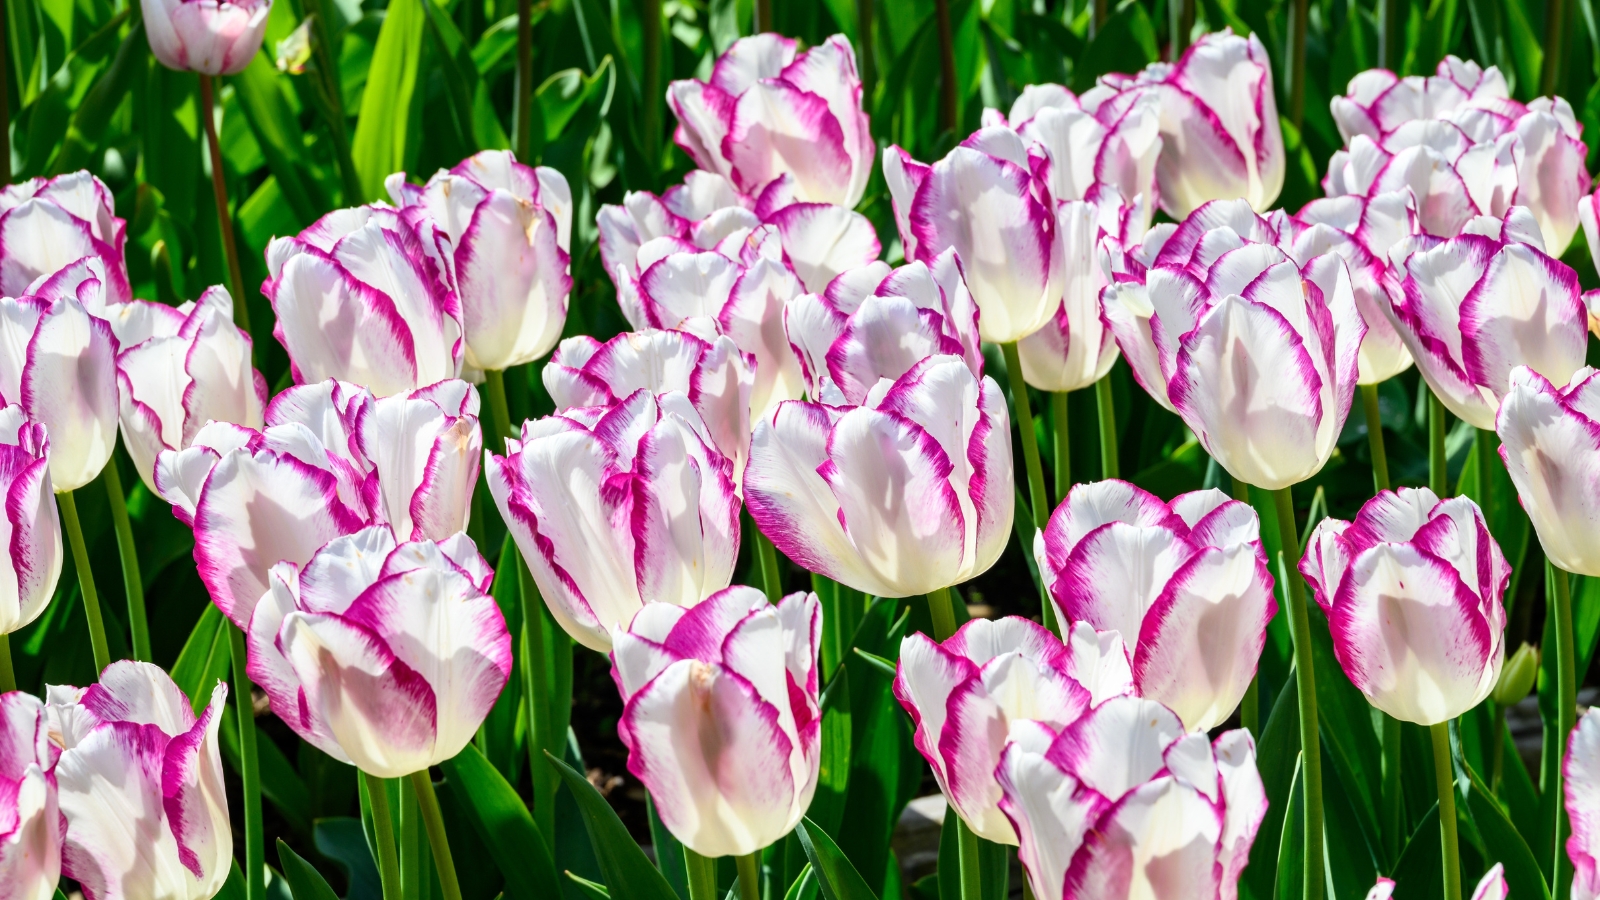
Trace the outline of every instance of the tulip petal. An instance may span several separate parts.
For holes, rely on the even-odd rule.
[[[1566,842],[1566,851],[1574,866],[1573,900],[1591,900],[1600,894],[1600,809],[1600,710],[1590,709],[1580,718],[1570,735],[1566,756],[1562,763],[1566,809],[1571,822],[1571,833]]]

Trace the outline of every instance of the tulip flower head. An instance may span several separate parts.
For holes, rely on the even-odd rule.
[[[1284,181],[1285,152],[1276,109],[1271,63],[1258,36],[1240,37],[1227,28],[1204,36],[1188,48],[1177,63],[1154,63],[1135,75],[1106,74],[1084,100],[1115,110],[1126,109],[1151,92],[1159,99],[1161,150],[1156,170],[1161,208],[1175,219],[1182,219],[1208,201],[1242,199],[1263,213],[1276,201]]]
[[[572,197],[566,178],[555,168],[523,166],[506,150],[484,150],[448,170],[440,170],[421,188],[406,183],[404,172],[391,175],[386,184],[392,197],[423,231],[430,226],[442,232],[449,245],[439,254],[458,292],[465,343],[465,364],[476,369],[502,370],[544,357],[559,339],[566,317],[568,296],[572,285],[569,268]]]
[[[54,771],[65,828],[61,873],[78,882],[87,900],[206,900],[221,891],[232,866],[232,839],[218,736],[228,687],[218,681],[201,716],[193,714],[190,700],[165,672],[147,662],[117,661],[102,671],[99,683],[87,687],[49,686],[46,707],[50,741],[60,750]]]
[[[581,407],[524,424],[520,441],[507,441],[506,456],[485,454],[489,490],[556,621],[579,643],[602,652],[611,649],[612,630],[632,621],[642,607],[653,605],[694,606],[729,585],[738,553],[740,501],[733,478],[733,462],[718,450],[688,396],[673,391],[657,396],[642,388],[610,407]]]
[[[926,358],[893,382],[879,381],[861,406],[838,406],[798,401],[786,402],[755,426],[744,481],[746,504],[755,523],[786,557],[807,569],[877,597],[898,597],[922,594],[971,579],[994,565],[1009,538],[1014,504],[1009,422],[1003,397],[993,379],[975,376],[961,357],[942,355]]]
[[[1259,537],[1259,521],[1253,508],[1214,489],[1181,494],[1169,504],[1124,481],[1075,485],[1035,540],[1034,551],[1060,622],[1089,624],[1097,632],[1116,632],[1130,652],[1134,688],[1140,696],[1158,701],[1178,715],[1189,731],[1207,731],[1226,721],[1248,689],[1266,637],[1266,626],[1277,610],[1270,571]]]
[[[141,0],[142,13],[152,53],[164,65],[171,69],[192,71],[208,75],[234,75],[244,70],[260,49],[273,0]]]
[[[1176,715],[1153,700],[1119,696],[1103,703],[1058,732],[1035,722],[1015,729],[995,774],[1004,795],[999,805],[1015,826],[1020,839],[1019,854],[1038,900],[1077,900],[1092,897],[1130,898],[1160,896],[1213,897],[1231,900],[1269,803],[1256,767],[1255,744],[1246,730],[1228,731],[1211,743],[1203,733],[1187,733]]]
[[[658,397],[673,391],[688,397],[719,452],[733,461],[735,474],[742,472],[748,449],[750,430],[750,400],[756,363],[753,358],[740,352],[732,339],[722,334],[707,341],[683,330],[621,333],[603,344],[585,334],[563,340],[542,371],[542,380],[559,413],[578,408],[611,406],[643,388]]]
[[[977,326],[978,314],[953,251],[947,250],[930,265],[915,261],[895,270],[878,260],[839,275],[820,294],[804,294],[790,301],[783,317],[786,333],[804,374],[807,394],[815,400],[834,405],[860,405],[882,378],[893,382],[930,355],[947,354],[963,358],[975,377],[982,377],[983,360]]]
[[[914,721],[915,745],[928,762],[947,800],[974,833],[987,840],[1016,846],[1017,833],[999,808],[1002,792],[993,775],[1014,723],[1037,722],[1059,731],[1087,711],[1093,696],[1072,676],[1072,651],[1042,626],[1017,616],[995,620],[973,619],[940,645],[919,632],[902,639],[893,693]]]
[[[33,284],[89,257],[100,260],[99,276],[104,285],[103,304],[126,303],[132,299],[123,253],[127,223],[115,215],[114,196],[104,183],[85,170],[47,178],[36,178],[0,189],[0,295],[18,297],[34,293]],[[91,312],[100,316],[102,308],[91,308]]]
[[[156,491],[174,507],[174,514],[195,529],[195,560],[214,603],[236,624],[245,628],[258,599],[268,589],[268,570],[280,560],[303,565],[321,545],[375,523],[387,523],[402,540],[444,540],[467,527],[482,445],[476,391],[462,381],[449,381],[407,394],[378,399],[355,385],[331,381],[287,389],[268,405],[263,432],[215,421],[200,430],[186,450],[162,450],[155,467]]]
[[[1571,900],[1593,900],[1600,895],[1600,709],[1591,708],[1579,718],[1568,739],[1566,755],[1562,763],[1565,808],[1571,823],[1571,833],[1566,842],[1566,852],[1574,867]]]
[[[448,273],[435,256],[438,247],[395,209],[380,204],[332,211],[293,238],[274,238],[265,253],[269,275],[261,290],[272,304],[276,318],[274,335],[287,351],[296,384],[314,383],[331,378],[358,384],[380,397],[413,390],[459,376],[463,360],[462,311]]]
[[[15,690],[0,696],[0,895],[9,900],[51,900],[55,895],[60,874],[63,831],[54,766],[60,750],[50,742],[44,706],[36,697]]]
[[[1335,654],[1349,679],[1374,706],[1398,719],[1428,726],[1451,720],[1480,703],[1496,686],[1502,666],[1505,614],[1502,599],[1511,569],[1488,530],[1481,512],[1468,497],[1440,501],[1428,488],[1384,491],[1366,503],[1352,522],[1325,518],[1313,532],[1299,566],[1329,622]]]
[[[724,176],[744,194],[755,197],[775,185],[799,201],[854,207],[864,194],[875,152],[867,115],[862,111],[862,86],[851,43],[839,34],[797,55],[795,41],[770,32],[738,39],[714,64],[709,81],[675,80],[668,88],[667,101],[679,121],[673,139],[701,169]]]
[[[1524,365],[1555,384],[1565,384],[1584,363],[1587,319],[1575,271],[1533,245],[1512,239],[1468,234],[1441,242],[1418,240],[1418,248],[1404,260],[1405,280],[1391,307],[1394,323],[1430,389],[1453,414],[1480,429],[1494,430],[1497,409],[1510,387],[1511,371]]]
[[[263,428],[268,392],[264,378],[252,366],[252,338],[235,325],[232,318],[233,301],[225,288],[213,285],[199,299],[176,307],[139,300],[117,311],[123,314],[111,322],[114,333],[122,322],[122,348],[117,357],[121,413],[120,420],[124,443],[144,483],[155,491],[154,469],[156,457],[163,450],[185,450],[199,430],[211,421],[227,422],[255,429]],[[149,336],[133,333],[132,319],[137,317]]]
[[[1214,201],[1195,211],[1165,243],[1144,281],[1152,314],[1149,325],[1166,397],[1213,458],[1238,480],[1272,491],[1315,475],[1331,455],[1350,408],[1358,375],[1358,352],[1366,329],[1356,305],[1348,267],[1339,253],[1327,252],[1301,265],[1276,245],[1278,235],[1242,201]]]
[[[628,769],[650,792],[664,825],[688,848],[706,857],[749,855],[784,837],[800,821],[815,792],[821,758],[818,653],[822,632],[821,605],[815,594],[791,593],[774,607],[754,588],[735,586],[717,592],[693,608],[655,603],[642,607],[626,629],[612,629],[612,673],[625,705],[617,733],[629,750]]]
[[[0,566],[0,635],[13,633],[35,620],[52,598],[62,568],[63,546],[57,508],[53,497],[49,459],[49,440],[42,425],[28,421],[18,405],[0,407],[0,489],[4,492],[6,515],[0,519],[0,546],[7,548],[9,565]]]
[[[657,239],[669,239],[665,245],[681,249],[712,250],[736,232],[741,238],[760,225],[763,219],[756,213],[756,200],[742,193],[721,174],[695,169],[685,175],[684,180],[658,196],[645,190],[625,193],[623,204],[604,204],[597,213],[598,239],[603,266],[618,284],[642,275],[639,255],[643,246]],[[651,250],[646,258],[658,258],[664,251]]]
[[[494,572],[463,533],[442,541],[399,542],[388,525],[376,525],[330,541],[301,566],[286,561],[271,568],[269,588],[256,607],[247,631],[250,676],[266,693],[274,713],[302,738],[335,758],[381,778],[401,777],[454,758],[477,731],[509,678],[512,667],[510,638],[496,601],[487,593]]]
[[[1501,438],[1500,453],[1523,507],[1532,522],[1547,557],[1554,565],[1575,574],[1600,575],[1600,484],[1589,472],[1600,446],[1600,379],[1592,368],[1580,367],[1566,386],[1558,387],[1524,365],[1513,370],[1509,389],[1498,411],[1495,427]]]

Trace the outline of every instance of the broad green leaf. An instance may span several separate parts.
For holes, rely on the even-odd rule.
[[[690,900],[687,865],[682,844],[665,826],[661,820],[650,795],[646,791],[646,808],[649,819],[651,838],[657,865],[680,900]]]
[[[941,825],[936,874],[939,898],[961,899],[961,881],[959,861],[959,835],[960,819],[953,806],[947,804],[945,818]]]
[[[514,788],[474,745],[469,744],[455,757],[441,765],[453,785],[461,786],[458,795],[478,837],[486,846],[505,878],[505,893],[508,900],[537,900],[559,890],[558,875],[547,844],[528,810]]]
[[[382,891],[377,865],[370,852],[361,821],[354,817],[331,817],[317,820],[314,827],[314,842],[319,853],[338,864],[344,870],[349,887],[348,897],[378,897]]]
[[[816,789],[807,815],[829,835],[838,835],[845,808],[851,763],[853,709],[852,711],[848,669],[841,669],[828,685],[822,696],[821,757]]]
[[[257,757],[262,796],[271,801],[296,833],[310,835],[312,827],[311,804],[309,792],[304,782],[274,741],[265,734],[257,733]],[[219,731],[224,756],[234,772],[242,771],[241,767],[236,707],[230,705],[225,708]]]
[[[1285,809],[1284,826],[1280,834],[1276,852],[1277,862],[1274,896],[1279,900],[1289,900],[1302,896],[1304,884],[1305,838],[1304,786],[1302,764],[1303,756],[1297,753]]]
[[[376,200],[384,197],[383,181],[389,174],[406,169],[409,142],[418,124],[413,121],[413,104],[422,54],[422,40],[426,19],[422,4],[432,0],[394,0],[388,6],[374,49],[362,98],[357,127],[352,142],[352,154],[366,200]]]
[[[1404,896],[1411,900],[1443,900],[1442,867],[1442,856],[1439,826],[1439,810],[1436,802],[1421,820],[1404,849],[1392,877],[1396,882],[1394,897]]]
[[[1467,768],[1470,779],[1468,806],[1471,815],[1490,857],[1487,861],[1490,865],[1498,861],[1504,865],[1509,894],[1530,900],[1550,900],[1550,893],[1538,862],[1523,837],[1514,826],[1499,802],[1489,793],[1488,788],[1474,771]]]
[[[1277,851],[1285,823],[1285,811],[1297,767],[1300,746],[1298,705],[1295,676],[1291,673],[1270,713],[1257,743],[1257,763],[1268,801],[1268,808],[1251,849],[1250,862],[1241,881],[1241,889],[1248,889],[1254,900],[1271,900],[1274,894],[1278,866]]]
[[[439,51],[437,58],[446,89],[446,95],[460,142],[471,150],[476,150],[480,144],[475,137],[473,123],[473,99],[479,80],[478,71],[466,42],[449,16],[436,3],[426,0],[422,5],[428,17],[429,29]]]
[[[1326,621],[1319,608],[1309,604],[1308,615],[1315,661],[1319,733],[1326,749],[1324,772],[1331,766],[1349,794],[1347,798],[1356,824],[1367,846],[1376,849],[1382,847],[1377,811],[1381,804],[1381,744],[1374,728],[1369,706],[1364,697],[1349,681],[1335,657]]]
[[[895,677],[897,670],[896,664],[875,654],[863,650],[859,647],[854,647],[852,652],[867,662],[874,670],[891,679]]]
[[[1159,58],[1155,29],[1144,6],[1138,3],[1130,3],[1113,14],[1090,42],[1074,69],[1074,88],[1081,91],[1092,87],[1099,76],[1114,71],[1131,71]]]
[[[807,863],[785,893],[784,900],[815,900],[819,894],[819,885],[813,868]]]
[[[610,806],[583,775],[564,762],[547,753],[547,758],[556,769],[579,806],[598,859],[609,896],[615,900],[674,900],[675,895],[671,886],[640,849]]]
[[[315,200],[314,186],[305,179],[306,162],[302,157],[304,136],[298,121],[281,92],[280,78],[265,54],[257,54],[246,69],[231,78],[236,99],[287,204],[297,221],[297,229],[308,225],[329,208],[329,203]]]
[[[808,819],[796,826],[796,833],[816,875],[822,895],[827,900],[877,900],[876,896],[870,889],[850,861],[833,841],[813,822]]]
[[[594,882],[576,875],[569,871],[564,873],[565,877],[575,884],[584,895],[592,900],[610,900],[610,895],[605,885]]]
[[[111,64],[78,104],[63,142],[51,168],[56,173],[76,170],[89,164],[94,152],[105,138],[113,113],[126,95],[138,70],[145,65],[149,55],[142,22],[136,22],[123,39]],[[119,15],[114,23],[119,24],[124,17]]]
[[[309,863],[293,851],[283,840],[279,838],[277,845],[280,864],[285,879],[289,884],[294,900],[339,900],[338,896],[319,872]]]
[[[171,671],[173,681],[190,699],[192,706],[197,716],[210,701],[210,686],[219,680],[227,680],[231,661],[230,645],[226,629],[232,626],[214,604],[207,603]]]

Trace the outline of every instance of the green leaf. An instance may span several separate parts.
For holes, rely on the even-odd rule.
[[[877,671],[886,677],[893,679],[897,672],[896,664],[882,657],[864,650],[859,647],[854,647],[853,652],[865,660]]]
[[[1097,33],[1077,62],[1073,76],[1074,88],[1081,92],[1093,86],[1097,78],[1109,72],[1135,70],[1146,63],[1157,61],[1159,54],[1154,27],[1143,5],[1139,3],[1130,3],[1112,15]]]
[[[1403,896],[1410,900],[1443,900],[1442,869],[1442,854],[1440,838],[1438,805],[1436,801],[1413,832],[1402,853],[1393,875],[1396,884],[1393,896]]]
[[[330,817],[316,820],[314,827],[314,840],[317,851],[344,869],[349,889],[346,897],[377,897],[381,892],[381,882],[376,863],[370,851],[361,820],[355,817]]]
[[[547,752],[546,756],[565,782],[569,791],[578,803],[611,898],[615,900],[674,900],[675,895],[670,885],[633,840],[613,809],[582,774]]]
[[[265,54],[257,54],[243,71],[231,77],[236,99],[287,204],[292,211],[299,227],[307,226],[330,207],[313,199],[314,192],[303,176],[308,164],[301,158],[304,136],[298,121],[281,91],[279,76]]]
[[[515,790],[475,747],[469,743],[460,754],[442,764],[447,777],[461,788],[458,794],[471,819],[478,838],[486,844],[490,854],[505,876],[505,896],[511,900],[552,897],[559,888],[556,869],[546,842],[531,815]]]
[[[815,900],[819,893],[819,888],[815,872],[811,865],[807,863],[785,893],[784,900]]]
[[[610,895],[605,885],[594,882],[568,871],[564,873],[565,877],[575,884],[584,895],[592,900],[610,900]]]
[[[1466,770],[1470,778],[1468,809],[1491,857],[1487,861],[1490,866],[1496,862],[1503,864],[1509,893],[1523,900],[1550,900],[1550,893],[1538,863],[1523,837],[1514,826],[1504,810],[1475,772],[1469,766]],[[1514,758],[1512,765],[1521,765]]]
[[[806,818],[796,828],[796,833],[814,872],[817,876],[822,895],[827,900],[878,900],[855,868],[835,843],[813,822]]]
[[[411,121],[421,59],[422,41],[426,17],[422,4],[432,0],[394,0],[387,7],[374,49],[361,104],[357,127],[352,142],[352,155],[366,200],[377,200],[384,196],[383,181],[389,174],[406,169],[408,143],[418,123]]]
[[[308,788],[275,742],[262,735],[258,735],[257,754],[262,796],[271,801],[288,822],[292,830],[299,834],[310,835],[312,830],[311,800]],[[236,773],[242,771],[240,755],[236,707],[231,705],[225,708],[219,729],[224,757]]]
[[[681,842],[667,829],[661,820],[650,795],[646,791],[646,804],[652,842],[658,867],[666,878],[680,900],[690,900],[688,881],[687,862]]]
[[[562,135],[567,125],[578,111],[610,83],[611,58],[603,59],[593,74],[587,77],[578,69],[574,68],[552,74],[537,88],[535,95],[538,112],[544,124],[544,143],[553,142]]]
[[[424,0],[422,5],[427,15],[430,31],[440,51],[437,55],[438,63],[446,88],[446,94],[460,142],[470,150],[476,151],[479,147],[473,129],[473,99],[479,80],[479,73],[466,42],[450,17],[433,0]]]
[[[127,93],[134,80],[135,73],[147,63],[148,44],[141,21],[135,23],[123,39],[111,64],[79,103],[74,113],[66,135],[51,168],[53,172],[59,173],[82,168],[90,163],[94,152],[104,140],[114,112]],[[125,16],[119,15],[111,27],[119,25]]]
[[[332,889],[320,873],[309,863],[297,854],[280,838],[277,842],[278,853],[283,874],[288,883],[294,900],[339,900],[338,896]]]
[[[1277,847],[1276,891],[1275,896],[1282,900],[1301,896],[1304,884],[1304,854],[1305,835],[1304,788],[1301,765],[1302,757],[1297,753],[1285,811],[1284,824]]]
[[[1280,861],[1277,855],[1281,833],[1285,830],[1285,814],[1298,766],[1300,743],[1296,676],[1292,673],[1279,694],[1258,740],[1257,764],[1268,799],[1268,808],[1251,850],[1250,860],[1240,884],[1256,900],[1272,900]]]
[[[851,763],[852,715],[848,669],[841,668],[822,695],[821,756],[816,789],[807,815],[830,835],[838,835],[845,808]]]
[[[231,656],[226,627],[232,627],[214,604],[207,603],[171,671],[173,681],[189,698],[197,716],[209,702],[211,685],[228,678]]]

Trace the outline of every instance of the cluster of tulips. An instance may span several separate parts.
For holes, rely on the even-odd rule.
[[[1600,249],[1600,194],[1590,197],[1579,124],[1562,98],[1516,103],[1498,72],[1450,58],[1429,78],[1363,72],[1332,105],[1347,144],[1329,163],[1325,197],[1292,214],[1273,209],[1286,167],[1269,62],[1260,41],[1223,32],[1199,40],[1177,63],[1106,78],[1083,95],[1039,84],[933,164],[873,144],[851,45],[841,36],[805,50],[772,33],[738,40],[704,80],[670,85],[677,142],[699,167],[665,194],[633,193],[598,212],[600,251],[631,333],[564,340],[574,199],[560,173],[487,150],[419,184],[392,175],[389,202],[339,210],[267,249],[266,295],[296,384],[270,398],[225,288],[175,308],[132,298],[110,193],[87,172],[17,185],[0,193],[0,537],[0,633],[28,625],[56,592],[67,537],[78,563],[100,682],[0,698],[0,897],[49,898],[66,875],[92,900],[212,897],[227,878],[234,847],[218,745],[226,684],[201,707],[149,662],[109,660],[72,492],[100,476],[120,436],[142,479],[194,533],[197,571],[233,631],[236,697],[261,688],[273,714],[312,746],[376,779],[412,779],[449,897],[456,882],[428,771],[467,745],[514,672],[512,638],[489,590],[496,573],[467,533],[480,474],[513,539],[551,616],[572,639],[609,657],[624,709],[618,728],[633,773],[696,868],[715,856],[749,857],[796,829],[813,799],[821,761],[822,606],[815,593],[780,595],[775,556],[873,597],[927,596],[935,633],[904,638],[892,688],[959,823],[963,880],[979,839],[1016,846],[1036,898],[1233,898],[1268,803],[1248,729],[1208,737],[1245,702],[1281,595],[1298,658],[1308,897],[1322,882],[1319,744],[1306,595],[1292,568],[1275,575],[1244,485],[1275,493],[1283,550],[1326,617],[1343,673],[1384,716],[1429,727],[1449,766],[1449,722],[1486,699],[1501,679],[1508,565],[1473,499],[1384,484],[1352,521],[1321,521],[1301,554],[1288,490],[1328,462],[1356,395],[1414,364],[1439,404],[1500,440],[1500,455],[1556,573],[1600,574],[1600,379],[1583,365],[1589,316],[1574,273],[1556,259],[1580,226]],[[1153,400],[1176,413],[1238,487],[1161,499],[1117,478],[1072,486],[1050,511],[1025,384],[1056,395],[1096,385],[1108,417],[1108,372],[1120,352]],[[1014,532],[1013,414],[1020,425],[1044,618],[959,621],[951,589],[992,567]],[[167,65],[215,74],[239,70],[258,48],[267,4],[229,5],[231,20],[145,0],[151,47]],[[1575,899],[1600,894],[1600,712],[1576,722],[1569,632],[1561,698]],[[515,428],[506,411],[503,371],[549,356],[541,375],[558,411]],[[876,163],[889,185],[903,263],[893,267],[858,204]],[[753,520],[764,590],[732,584],[744,512]],[[1448,898],[1455,842],[1454,788],[1439,776]],[[984,342],[1001,348],[1011,399],[985,371]],[[1507,887],[1497,864],[1473,896],[1503,900]],[[485,385],[493,438],[485,445],[477,383]]]

